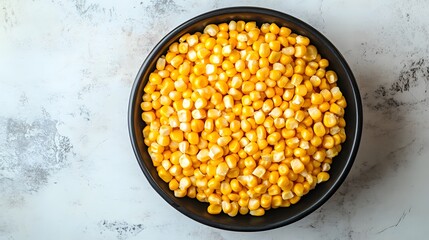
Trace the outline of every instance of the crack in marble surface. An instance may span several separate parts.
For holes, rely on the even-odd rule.
[[[411,208],[409,208],[407,212],[407,210],[404,210],[404,211],[396,223],[383,229],[376,233],[378,234],[383,233],[383,232],[388,230],[392,228],[398,227],[399,224],[404,220],[407,215],[407,214],[411,212]]]

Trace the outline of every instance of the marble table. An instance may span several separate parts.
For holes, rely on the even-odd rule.
[[[227,1],[141,0],[137,1],[89,0],[0,0],[0,239],[163,239],[174,233],[174,239],[291,239],[425,239],[428,235],[429,195],[427,183],[429,164],[429,129],[427,122],[429,115],[429,6],[426,1],[408,1],[392,0],[370,1],[321,0],[313,1]],[[127,107],[130,90],[138,69],[148,53],[165,34],[187,19],[213,9],[240,5],[259,6],[277,9],[302,19],[325,34],[341,51],[353,70],[361,91],[364,107],[364,129],[360,150],[352,170],[344,184],[328,202],[309,216],[291,225],[265,232],[251,233],[239,233],[220,230],[205,226],[186,217],[171,207],[152,189],[139,168],[130,144],[127,127]]]

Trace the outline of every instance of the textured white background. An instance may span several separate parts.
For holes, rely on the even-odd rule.
[[[0,239],[163,239],[174,233],[174,239],[328,239],[426,239],[429,233],[427,222],[429,195],[427,181],[429,147],[428,109],[429,69],[429,6],[425,0],[415,1],[386,0],[338,1],[328,0],[306,1],[217,1],[149,0],[132,1],[96,0],[0,0]],[[321,208],[304,219],[289,226],[261,233],[237,233],[219,230],[205,226],[187,218],[164,202],[149,185],[137,164],[130,145],[127,128],[127,107],[130,90],[135,76],[146,55],[164,35],[187,19],[210,10],[233,5],[247,5],[274,8],[302,19],[325,34],[341,51],[353,70],[360,88],[364,105],[364,131],[360,150],[351,173],[339,191]]]

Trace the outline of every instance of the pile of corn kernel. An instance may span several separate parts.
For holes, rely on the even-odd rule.
[[[334,71],[328,69],[329,61],[321,56],[307,37],[293,33],[289,28],[267,23],[257,26],[256,22],[232,21],[228,23],[207,25],[202,33],[186,34],[170,46],[167,53],[156,61],[156,69],[150,74],[141,105],[143,121],[147,124],[142,132],[151,158],[160,178],[167,183],[176,197],[191,197],[209,203],[207,211],[211,214],[225,213],[231,216],[249,213],[254,216],[262,216],[270,208],[286,207],[296,203],[316,185],[329,179],[329,171],[332,160],[341,150],[341,144],[346,140],[344,113],[346,101],[336,83],[338,78]]]

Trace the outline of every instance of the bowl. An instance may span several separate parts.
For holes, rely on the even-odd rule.
[[[317,209],[329,199],[344,181],[352,166],[357,153],[360,141],[362,128],[362,106],[359,91],[353,74],[342,55],[326,37],[309,25],[298,19],[284,13],[268,9],[253,7],[233,7],[211,11],[193,18],[178,26],[164,37],[154,48],[147,57],[140,69],[133,85],[130,98],[128,115],[131,143],[138,162],[146,178],[159,195],[174,208],[190,218],[207,225],[217,228],[235,231],[259,231],[277,228],[292,223],[301,219]],[[339,79],[338,84],[348,103],[345,113],[347,139],[342,145],[342,151],[335,157],[329,173],[331,177],[328,181],[318,185],[301,199],[298,203],[289,207],[268,210],[262,217],[256,217],[249,214],[230,217],[226,214],[210,215],[207,211],[208,203],[202,203],[195,199],[186,198],[176,198],[166,183],[161,180],[152,164],[147,148],[144,143],[142,132],[145,125],[141,118],[140,102],[143,94],[143,89],[148,80],[149,73],[154,70],[157,59],[167,51],[169,45],[176,41],[184,34],[203,30],[205,26],[211,23],[228,22],[232,20],[257,21],[258,25],[266,22],[288,27],[295,33],[307,36],[316,47],[321,55],[330,61],[330,69],[335,70]]]

